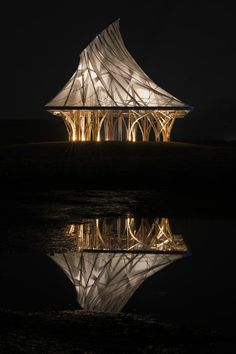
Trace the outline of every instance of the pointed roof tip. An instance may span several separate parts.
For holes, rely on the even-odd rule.
[[[118,27],[120,27],[120,18],[118,18],[112,23],[117,24]]]
[[[117,18],[110,23],[110,26],[112,24],[119,23],[120,19],[119,17]],[[109,27],[109,26],[108,25],[108,27]]]
[[[190,111],[194,108],[187,105],[154,83],[143,71],[128,51],[125,46],[119,26],[120,22],[120,18],[116,18],[91,41],[80,54],[80,62],[77,70],[64,87],[45,107],[56,108],[80,109],[81,107],[94,110],[101,106],[105,109],[109,109],[114,107],[122,109],[128,108],[137,109],[141,107],[143,109],[168,110],[172,109],[179,110],[186,110]],[[93,70],[93,76],[90,75],[90,70]],[[119,96],[115,96],[117,91]],[[116,76],[114,77],[114,71]]]
[[[118,28],[120,23],[120,18],[117,18],[114,20],[101,31],[100,34],[101,34],[109,28],[110,26],[117,25]]]
[[[102,35],[106,32],[107,32],[110,27],[112,26],[116,26],[119,32],[119,28],[120,18],[117,18],[114,20],[105,27],[97,34],[95,38]],[[95,39],[91,40],[91,42],[89,42],[89,46],[94,40]],[[85,50],[87,48],[86,46]]]

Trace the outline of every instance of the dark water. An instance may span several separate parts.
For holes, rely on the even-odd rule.
[[[54,196],[49,198],[44,195],[34,199],[28,197],[15,203],[10,214],[3,219],[1,239],[0,276],[1,281],[0,308],[33,311],[53,309],[83,308],[98,311],[119,311],[145,314],[165,321],[219,329],[231,333],[235,320],[235,270],[236,220],[225,216],[215,218],[196,214],[176,217],[156,214],[157,210],[146,196],[138,191],[139,201],[135,192],[97,192],[84,193]]]

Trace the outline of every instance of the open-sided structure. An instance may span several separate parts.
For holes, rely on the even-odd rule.
[[[169,225],[168,219],[155,219],[151,221],[146,218],[139,220],[135,218],[121,218],[103,218],[91,220],[77,225],[70,225],[68,229],[68,237],[77,237],[78,243],[78,251],[50,256],[62,269],[74,285],[77,293],[79,303],[84,309],[96,311],[119,312],[139,286],[150,276],[156,273],[168,265],[189,253],[181,235],[173,235]]]
[[[147,141],[151,140],[160,141],[168,141],[175,119],[184,117],[192,108],[156,85],[142,70],[125,47],[119,29],[119,20],[117,20],[100,33],[81,53],[79,65],[76,71],[61,91],[46,105],[46,109],[55,115],[63,117],[69,136],[69,141],[94,141],[109,140],[132,141]]]

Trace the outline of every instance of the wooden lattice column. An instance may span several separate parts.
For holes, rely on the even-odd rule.
[[[100,141],[100,132],[99,115],[99,111],[93,111],[93,119],[91,125],[92,123],[92,141]]]
[[[164,114],[166,118],[165,125],[162,131],[163,141],[166,142],[170,141],[170,137],[173,126],[176,118],[177,112],[178,111],[166,111]]]

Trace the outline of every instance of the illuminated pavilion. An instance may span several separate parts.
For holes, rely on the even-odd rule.
[[[175,119],[184,117],[192,108],[156,85],[142,70],[125,47],[119,29],[119,20],[116,20],[98,35],[81,53],[79,65],[76,71],[60,92],[46,105],[46,109],[53,114],[63,118],[67,129],[70,141],[107,141],[111,140],[128,141],[147,141],[151,140],[160,141],[169,141],[171,132]]]
[[[168,219],[164,218],[156,218],[152,220],[145,218],[140,219],[127,217],[118,217],[116,218],[107,218],[91,219],[81,223],[68,225],[67,232],[67,236],[75,238],[77,245],[77,251],[51,255],[51,259],[63,270],[73,284],[76,290],[78,302],[82,308],[91,311],[114,312],[119,312],[138,288],[147,278],[156,273],[176,260],[180,259],[188,254],[188,250],[181,235],[174,235],[171,231]]]

